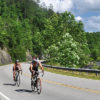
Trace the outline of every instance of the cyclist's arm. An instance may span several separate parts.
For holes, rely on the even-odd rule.
[[[14,72],[15,70],[15,65],[14,63],[13,70]]]
[[[20,63],[19,66],[20,69],[18,70],[22,70],[21,65]]]
[[[30,66],[30,70],[33,71],[32,67],[32,63]]]
[[[40,61],[39,60],[39,65],[42,71],[44,71],[44,67],[42,65]]]

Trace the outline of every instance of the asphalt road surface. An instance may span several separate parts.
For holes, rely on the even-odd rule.
[[[32,92],[31,89],[31,80],[30,75],[31,75],[29,71],[29,67],[30,65],[26,63],[22,63],[23,73],[21,76],[21,83],[20,87],[15,86],[14,83],[12,73],[12,69],[13,65],[12,64],[10,65],[0,66],[0,92],[1,92],[5,95],[12,100],[100,100],[100,82],[99,80],[95,80],[80,78],[68,76],[60,75],[48,72],[45,72],[45,74],[43,78],[41,76],[42,82],[42,90],[41,94],[37,94],[37,92]]]

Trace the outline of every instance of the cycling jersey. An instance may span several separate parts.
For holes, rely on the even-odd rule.
[[[19,68],[20,64],[15,64],[15,70],[19,70]],[[14,68],[13,66],[13,70],[14,72]]]
[[[38,71],[39,61],[37,60],[33,60],[32,63],[33,67],[32,68],[33,70]]]

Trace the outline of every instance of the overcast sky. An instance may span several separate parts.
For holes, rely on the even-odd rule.
[[[83,24],[84,22],[85,31],[92,32],[100,31],[100,0],[40,0],[41,5],[43,2],[47,5],[45,6],[49,6],[51,3],[53,6],[53,10],[56,12],[60,12],[60,13],[62,12],[69,11],[73,13],[74,14],[77,21],[82,20]]]

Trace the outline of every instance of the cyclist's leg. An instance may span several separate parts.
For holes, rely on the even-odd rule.
[[[32,79],[34,75],[34,71],[30,71],[31,73],[31,79]]]
[[[19,70],[16,66],[15,71],[15,78],[19,77],[18,76],[19,72],[16,72]],[[17,80],[18,79],[16,79],[16,80]]]
[[[13,72],[13,78],[15,81],[15,74],[16,74],[14,70]]]
[[[15,76],[16,72],[14,71],[14,67],[13,70],[13,80],[15,80]]]
[[[32,78],[35,74],[35,70],[36,71],[34,67],[31,69],[34,71],[31,71]]]
[[[40,94],[42,89],[41,80],[39,77],[37,80],[37,86],[36,84],[38,94]]]

